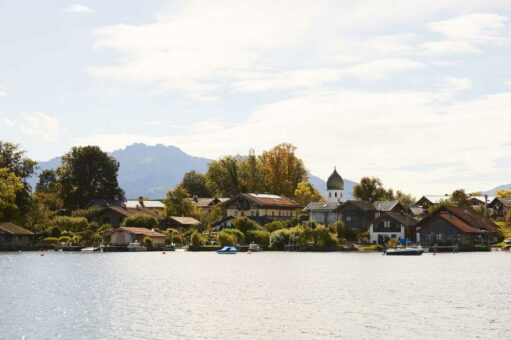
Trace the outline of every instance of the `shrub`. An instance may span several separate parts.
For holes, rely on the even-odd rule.
[[[240,244],[244,242],[245,238],[243,233],[239,230],[226,228],[219,232],[217,236],[217,240],[222,246],[227,245],[231,245]]]
[[[199,247],[201,244],[201,234],[200,234],[196,231],[194,231],[191,235],[191,243],[193,248]]]
[[[284,229],[285,227],[283,223],[280,221],[276,220],[266,224],[265,227],[266,230],[271,233],[277,230]]]
[[[265,247],[269,245],[270,235],[269,231],[263,230],[248,230],[246,234],[246,239],[247,243],[249,243],[253,242]]]
[[[329,229],[323,226],[317,226],[314,230],[313,234],[314,236],[314,243],[315,247],[323,249],[329,249],[334,247],[337,246],[337,237],[331,233],[330,233]]]
[[[89,220],[95,216],[100,210],[100,208],[98,207],[89,207],[91,208],[81,209],[77,209],[71,212],[71,216],[74,217],[83,217]]]
[[[259,225],[255,222],[244,216],[240,216],[235,219],[232,223],[233,226],[244,234],[249,230],[255,230],[259,229]]]
[[[62,236],[58,238],[58,243],[69,243],[71,239],[71,237],[69,236]]]
[[[54,237],[46,237],[45,239],[44,237],[43,243],[49,245],[54,245],[58,244],[59,240],[58,238]]]
[[[149,249],[153,248],[153,240],[149,237],[145,236],[143,240],[143,244]]]
[[[283,250],[285,245],[289,244],[289,242],[291,234],[291,230],[289,229],[280,229],[275,231],[270,234],[270,248],[272,249],[279,250]]]
[[[87,219],[84,217],[82,217],[56,216],[51,222],[52,226],[57,227],[60,231],[65,230],[75,232],[81,232],[87,230],[89,226]]]
[[[58,238],[61,234],[61,230],[57,227],[51,227],[48,232],[51,237]]]
[[[147,214],[143,213],[137,213],[125,219],[123,223],[123,226],[130,227],[142,227],[151,229],[154,228],[158,227],[158,221],[153,217]]]

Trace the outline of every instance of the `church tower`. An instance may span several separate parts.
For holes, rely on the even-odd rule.
[[[333,172],[330,176],[327,181],[327,202],[344,202],[343,194],[344,188],[344,182],[342,178],[338,173],[335,167]]]

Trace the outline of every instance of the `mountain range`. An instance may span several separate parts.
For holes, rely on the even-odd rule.
[[[173,188],[180,183],[185,173],[192,170],[205,173],[211,159],[189,155],[177,147],[173,146],[156,145],[152,146],[141,143],[136,143],[110,153],[120,164],[118,179],[120,185],[128,198],[136,198],[140,196],[147,196],[154,199],[164,198],[169,189]],[[324,197],[326,192],[326,183],[322,178],[309,174],[309,181]],[[60,156],[47,161],[39,162],[38,173],[46,169],[55,169],[61,164]],[[357,183],[344,179],[346,199],[351,199],[352,187]],[[37,176],[33,176],[30,182],[34,188],[37,181]]]

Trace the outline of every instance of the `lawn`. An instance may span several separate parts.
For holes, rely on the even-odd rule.
[[[510,223],[502,222],[495,222],[499,227],[501,231],[504,238],[511,238],[511,225]]]

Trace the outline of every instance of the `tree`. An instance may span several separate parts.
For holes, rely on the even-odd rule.
[[[64,206],[69,209],[82,208],[86,206],[92,198],[107,199],[124,198],[124,193],[118,184],[117,177],[119,168],[119,164],[115,159],[104,152],[97,146],[86,146],[84,147],[74,147],[62,157],[62,163],[57,172],[60,184],[60,194],[64,202]]]
[[[360,182],[354,186],[353,191],[353,196],[360,200],[373,202],[374,201],[379,201],[384,200],[393,199],[393,192],[391,189],[385,190],[380,179],[375,177],[363,177]]]
[[[207,186],[211,189],[212,194],[218,197],[230,197],[241,192],[238,175],[238,168],[241,157],[239,156],[225,156],[209,163],[206,175]]]
[[[195,248],[199,247],[201,244],[201,236],[197,231],[193,231],[190,238],[191,240],[192,247]]]
[[[256,230],[260,229],[258,224],[245,216],[238,216],[232,223],[233,226],[244,234],[249,230]]]
[[[497,190],[496,192],[496,196],[502,198],[511,198],[511,190]]]
[[[467,194],[466,194],[464,189],[459,189],[457,190],[456,190],[451,194],[450,201],[454,207],[468,207],[471,205],[468,198]]]
[[[33,173],[37,164],[36,162],[26,156],[26,152],[20,149],[19,145],[6,142],[0,141],[0,169],[6,168],[18,178],[22,185],[21,190],[16,190],[16,198],[15,202],[17,207],[21,213],[25,213],[30,207],[30,203],[31,188],[27,181]]]
[[[260,157],[264,171],[265,179],[269,189],[273,194],[282,195],[289,197],[294,197],[295,190],[300,182],[308,179],[307,170],[306,170],[302,160],[295,155],[296,147],[290,144],[284,143],[276,146],[270,150],[263,152]]]
[[[152,239],[153,238],[151,238],[147,236],[143,238],[143,243],[148,249],[152,249],[154,247],[154,243]]]
[[[13,172],[6,168],[0,168],[0,222],[3,221],[11,220],[18,217],[19,213],[19,209],[16,198],[19,193],[25,189],[22,183],[20,178]]]
[[[294,198],[300,205],[305,206],[312,202],[324,201],[323,197],[320,195],[319,191],[312,186],[308,181],[303,181],[298,184],[294,193]]]
[[[404,207],[408,209],[414,205],[416,200],[411,194],[406,194],[398,190],[396,193],[395,198],[395,199],[399,200]]]
[[[204,197],[210,197],[211,195],[206,183],[206,176],[194,170],[189,172],[185,173],[181,184],[185,189],[191,196]]]
[[[165,212],[167,216],[190,216],[195,215],[195,211],[193,206],[191,202],[186,198],[189,198],[189,195],[185,188],[182,185],[178,185],[175,189],[169,190],[164,201],[165,207]]]
[[[130,227],[140,227],[152,229],[153,228],[157,228],[159,224],[158,225],[158,221],[154,217],[144,213],[138,213],[133,215],[126,218],[123,223],[123,226]]]
[[[240,192],[266,192],[267,187],[266,186],[265,176],[263,166],[261,161],[255,154],[254,150],[252,148],[247,156],[238,160],[238,174],[239,186]]]
[[[52,226],[57,227],[60,231],[77,232],[82,232],[88,230],[89,224],[86,218],[82,217],[56,216],[50,223]]]
[[[253,242],[263,247],[267,247],[269,244],[270,233],[268,231],[264,230],[248,230],[246,234],[246,239],[247,243],[251,243]]]
[[[269,232],[271,233],[277,230],[283,229],[285,228],[284,224],[280,221],[279,220],[275,220],[271,222],[270,222],[265,225],[265,229]]]
[[[47,170],[43,170],[39,176],[39,180],[37,184],[36,185],[36,192],[55,192],[58,185],[58,182],[57,171],[52,169],[45,169]]]
[[[244,234],[239,230],[235,229],[226,228],[221,231],[217,234],[217,240],[222,246],[240,244],[244,242],[245,238]]]

